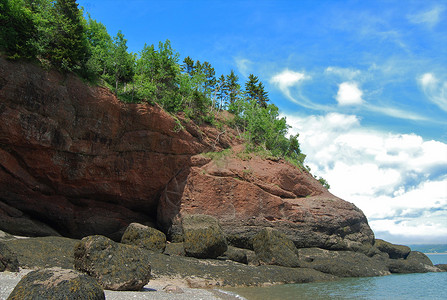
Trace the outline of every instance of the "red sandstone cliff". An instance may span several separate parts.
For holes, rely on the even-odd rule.
[[[197,126],[182,120],[184,128],[180,131],[177,121],[158,107],[145,104],[123,104],[106,89],[88,86],[72,75],[65,76],[53,71],[45,71],[31,64],[13,63],[0,57],[0,229],[16,234],[31,235],[61,235],[78,238],[92,234],[102,234],[118,239],[123,229],[131,222],[156,223],[174,238],[178,232],[179,220],[183,214],[202,213],[215,215],[219,220],[232,243],[247,246],[252,235],[265,226],[277,228],[284,232],[299,246],[315,246],[332,249],[356,248],[363,244],[372,244],[374,237],[362,212],[353,205],[330,194],[309,174],[283,161],[271,161],[256,157],[241,159],[235,151],[219,161],[209,159],[199,154],[208,151],[217,151],[240,144],[229,129],[223,134],[209,126]]]

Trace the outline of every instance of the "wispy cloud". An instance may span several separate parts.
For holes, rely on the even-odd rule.
[[[421,136],[414,134],[395,134],[364,128],[358,116],[336,113],[330,113],[323,115],[302,117],[291,115],[285,115],[289,124],[292,125],[291,134],[299,133],[301,148],[307,155],[306,162],[311,168],[313,173],[327,179],[331,186],[331,192],[340,197],[357,205],[367,216],[374,231],[381,237],[404,234],[407,240],[420,238],[423,234],[433,242],[445,238],[447,230],[447,199],[445,195],[447,183],[447,144],[432,140],[424,140]]]
[[[248,77],[250,68],[253,63],[251,60],[244,58],[235,58],[235,62],[238,70],[244,77]]]
[[[311,76],[306,74],[303,72],[298,72],[286,69],[272,76],[270,80],[270,83],[277,87],[283,94],[286,98],[295,103],[301,106],[309,109],[326,111],[330,107],[323,105],[321,105],[310,100],[302,94],[300,87],[303,81],[311,79]]]
[[[357,83],[355,82],[344,82],[339,85],[339,87],[338,92],[336,96],[337,101],[340,106],[355,105],[359,105],[363,103],[363,101],[362,97],[363,93],[359,88]]]
[[[375,112],[381,114],[400,119],[416,121],[428,121],[435,122],[435,121],[428,118],[419,114],[405,110],[402,110],[398,108],[383,105],[374,105],[366,103],[364,106],[365,109],[369,111]]]
[[[445,9],[445,7],[443,6],[437,6],[427,11],[420,12],[415,14],[408,15],[407,17],[410,22],[417,24],[424,24],[430,27],[433,27],[439,23],[441,19],[441,15]]]
[[[361,71],[356,69],[348,68],[344,68],[332,66],[330,66],[326,68],[325,73],[337,75],[343,79],[348,80],[353,80],[353,79],[361,74]]]
[[[418,81],[428,99],[442,109],[442,110],[447,111],[447,81],[442,82],[438,79],[431,73],[426,73],[418,78]]]

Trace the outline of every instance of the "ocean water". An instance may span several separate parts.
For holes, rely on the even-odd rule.
[[[239,295],[241,299],[254,300],[281,300],[304,299],[320,300],[321,299],[430,299],[447,299],[447,272],[440,273],[406,274],[395,274],[387,276],[362,278],[348,278],[333,282],[308,283],[304,284],[290,284],[259,288],[254,287],[248,288],[239,288],[227,289],[232,293]],[[447,264],[447,254],[437,254],[435,255],[428,255],[434,264]]]

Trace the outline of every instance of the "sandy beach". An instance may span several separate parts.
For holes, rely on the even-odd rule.
[[[142,289],[144,290],[136,292],[130,291],[113,291],[105,290],[105,295],[107,300],[133,299],[138,300],[148,299],[161,300],[209,300],[220,300],[224,299],[228,300],[233,299],[244,299],[244,298],[214,289],[203,289],[189,288],[179,280],[172,279],[166,280],[156,279],[151,281]],[[18,273],[10,272],[0,272],[0,300],[6,300],[22,277],[32,270],[22,269]],[[163,289],[168,285],[177,286],[184,292],[182,293],[173,293],[167,292]]]

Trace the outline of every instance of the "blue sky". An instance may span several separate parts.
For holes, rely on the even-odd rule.
[[[105,24],[112,37],[121,29],[128,41],[129,50],[138,53],[145,43],[157,45],[159,41],[170,40],[174,49],[180,53],[182,59],[187,56],[197,60],[210,62],[218,75],[227,74],[234,68],[242,85],[250,73],[257,75],[266,86],[272,102],[276,104],[291,126],[291,133],[300,133],[300,142],[313,173],[328,180],[335,195],[354,203],[364,211],[377,237],[398,243],[447,243],[447,1],[262,1],[209,1],[78,0],[79,4],[97,20]]]

